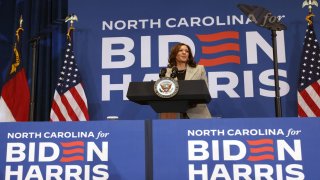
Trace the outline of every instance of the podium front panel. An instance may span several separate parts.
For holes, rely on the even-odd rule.
[[[182,81],[178,81],[179,87],[179,91],[175,96],[168,98],[164,98],[158,97],[154,91],[154,86],[155,82],[151,81],[152,82],[130,82],[129,87],[127,94],[128,99],[131,101],[141,105],[149,105],[153,108],[155,112],[159,113],[166,112],[186,112],[190,105],[201,103],[208,103],[212,100],[206,84],[204,80],[184,80]]]

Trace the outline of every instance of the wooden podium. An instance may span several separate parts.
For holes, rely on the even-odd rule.
[[[180,117],[179,113],[159,113],[159,118],[162,119],[179,119]]]
[[[180,119],[180,113],[187,112],[188,108],[195,104],[200,104],[198,103],[206,104],[211,101],[211,97],[206,84],[204,80],[183,80],[178,82],[179,86],[179,90],[177,94],[173,97],[169,98],[162,98],[156,95],[154,91],[154,81],[148,82],[130,82],[127,94],[127,98],[131,101],[141,105],[150,105],[155,112],[159,113],[159,119]]]

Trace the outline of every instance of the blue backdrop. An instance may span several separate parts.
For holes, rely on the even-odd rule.
[[[166,66],[169,49],[173,43],[180,41],[186,42],[193,48],[196,61],[206,66],[209,83],[209,88],[212,98],[209,108],[213,116],[226,117],[275,117],[273,63],[271,31],[257,26],[250,22],[237,7],[239,1],[231,0],[221,3],[207,0],[201,1],[160,1],[152,2],[143,0],[137,1],[98,1],[82,2],[69,0],[69,12],[77,15],[79,20],[75,25],[75,53],[79,64],[88,98],[91,118],[96,119],[103,119],[109,115],[116,115],[124,119],[153,118],[157,116],[150,107],[142,107],[127,100],[126,93],[129,81],[144,81],[157,80],[160,67]],[[305,30],[307,26],[305,19],[307,8],[302,9],[302,2],[286,0],[276,1],[248,1],[242,3],[261,6],[271,11],[274,16],[278,16],[287,27],[287,31],[277,31],[277,40],[281,97],[283,116],[297,116],[296,96],[300,57]],[[318,27],[316,15],[315,22]]]
[[[0,88],[5,80],[6,71],[12,56],[12,46],[14,35],[14,30],[17,25],[16,20],[22,12],[25,16],[24,51],[23,58],[27,71],[28,81],[31,87],[31,47],[28,41],[35,36],[46,34],[45,38],[41,39],[39,44],[37,84],[36,91],[36,119],[48,119],[53,92],[56,85],[59,60],[63,55],[66,24],[62,24],[67,5],[70,13],[75,13],[80,20],[75,24],[75,52],[88,100],[90,115],[90,119],[104,119],[110,115],[117,115],[121,119],[151,119],[157,116],[149,106],[142,107],[125,99],[129,81],[148,81],[157,79],[160,67],[166,66],[168,52],[173,43],[180,41],[188,43],[193,49],[196,61],[206,66],[209,83],[209,88],[212,98],[209,108],[213,116],[226,117],[275,117],[272,51],[272,40],[270,31],[250,23],[237,7],[238,3],[263,6],[279,18],[287,26],[287,30],[278,33],[277,40],[281,97],[283,116],[288,117],[296,116],[297,103],[296,96],[300,58],[305,31],[307,24],[305,20],[307,8],[301,9],[302,2],[295,2],[287,0],[275,1],[250,1],[240,2],[232,0],[222,3],[205,0],[200,2],[192,1],[162,1],[152,2],[141,0],[134,2],[126,0],[120,1],[98,1],[82,2],[70,0],[68,5],[59,1],[53,4],[48,1],[34,4],[29,1],[18,0],[14,3],[10,1],[2,0],[0,5],[2,15],[0,21],[8,26],[1,26],[0,37],[0,53],[1,73]],[[318,12],[315,8],[315,30],[319,29]]]

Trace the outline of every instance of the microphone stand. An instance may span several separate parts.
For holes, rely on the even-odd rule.
[[[277,31],[272,29],[272,37],[273,55],[273,60],[274,72],[275,80],[274,78],[275,84],[275,107],[276,117],[282,117],[281,99],[280,94],[279,78],[278,69],[278,65],[277,48],[277,43],[276,36],[277,36],[276,32]]]
[[[282,117],[281,101],[280,92],[278,68],[277,43],[276,38],[276,35],[277,37],[276,31],[286,30],[286,26],[279,21],[281,20],[271,21],[271,16],[272,18],[271,12],[262,7],[243,4],[237,4],[238,8],[250,19],[257,25],[266,29],[271,30],[272,39],[273,59],[274,72],[275,94],[275,109],[276,117]]]

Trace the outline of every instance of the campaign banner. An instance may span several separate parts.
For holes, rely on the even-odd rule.
[[[255,24],[237,7],[241,3],[248,5],[262,7],[270,12],[258,18],[263,24],[267,24],[278,21],[287,26],[286,30],[276,31],[276,42],[279,78],[279,93],[281,100],[282,115],[286,117],[297,117],[297,91],[299,72],[303,43],[307,25],[305,18],[308,13],[307,7],[302,8],[303,1],[281,0],[249,0],[242,2],[231,0],[221,2],[209,0],[195,1],[153,1],[143,0],[133,1],[129,0],[107,1],[94,0],[88,1],[69,0],[69,13],[77,14],[78,20],[74,24],[74,48],[87,96],[90,115],[90,119],[104,119],[112,114],[122,119],[155,119],[158,115],[148,106],[141,106],[129,101],[126,96],[128,88],[130,82],[156,81],[159,77],[159,70],[167,65],[170,48],[177,42],[187,43],[191,48],[197,63],[204,65],[207,72],[209,90],[212,100],[207,106],[214,117],[232,118],[261,117],[275,117],[275,87],[273,47],[271,30]],[[316,20],[320,14],[315,10],[315,29],[320,28]]]
[[[76,179],[86,180],[99,179],[126,179],[141,180],[145,179],[145,144],[144,121],[135,120],[137,121],[115,121],[75,122],[55,123],[49,122],[37,123],[33,122],[27,123],[1,123],[0,128],[0,136],[1,140],[0,145],[0,179],[20,180],[25,179],[63,179],[67,180]]]
[[[308,179],[313,180],[320,179],[320,173],[318,163],[320,160],[319,149],[320,151],[320,126],[319,119],[315,118],[304,119],[294,118],[255,118],[237,119],[190,120],[156,121],[153,122],[153,154],[154,180],[160,180],[164,179],[169,180],[183,179],[196,180],[220,179],[229,180],[250,179],[254,180],[263,179],[287,180],[292,179],[298,180]]]

